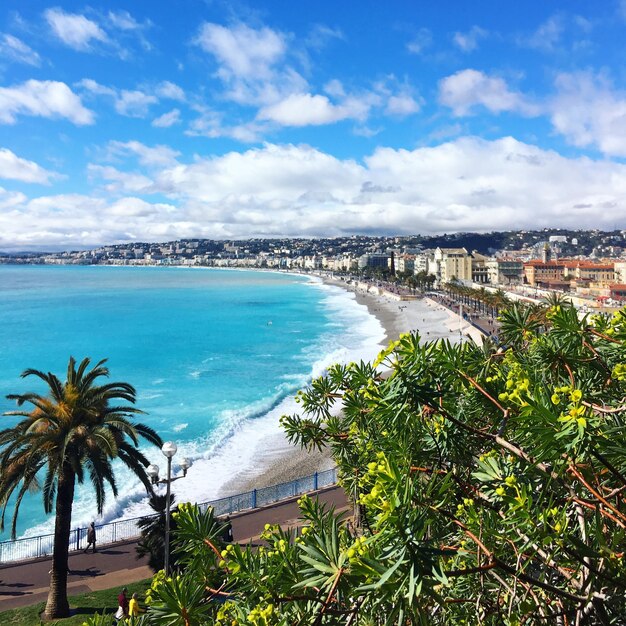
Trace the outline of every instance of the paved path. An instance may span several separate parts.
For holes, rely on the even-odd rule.
[[[119,586],[151,577],[153,573],[147,565],[145,559],[137,560],[135,551],[136,541],[131,541],[101,547],[96,554],[77,552],[70,553],[69,566],[72,572],[68,580],[68,594],[73,595]],[[46,558],[33,561],[0,567],[0,611],[26,606],[45,601],[47,597],[51,559]],[[266,523],[279,523],[284,527],[297,526],[299,522],[298,496],[263,508],[232,515],[233,537],[236,542],[246,544],[257,540]],[[337,510],[347,510],[348,505],[343,490],[337,486],[318,491],[318,500],[334,505]]]

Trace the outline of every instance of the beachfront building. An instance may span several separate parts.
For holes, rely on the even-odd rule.
[[[436,247],[433,257],[429,264],[427,272],[435,276],[437,285],[442,285],[454,280],[471,282],[472,278],[472,259],[465,248],[446,248]]]
[[[626,284],[626,261],[621,260],[614,262],[614,266],[615,282],[619,284]]]
[[[556,261],[531,260],[523,264],[524,278],[524,282],[532,286],[546,286],[552,283],[558,282],[560,283],[564,281],[565,268],[565,264],[562,260]]]
[[[415,261],[416,255],[412,254],[398,254],[395,258],[395,266],[396,272],[403,273],[414,273]]]
[[[358,269],[362,270],[366,268],[383,268],[387,270],[390,258],[390,253],[368,253],[360,256],[358,260]]]
[[[358,267],[358,260],[357,258],[347,254],[342,254],[342,255],[322,257],[322,268],[328,271],[339,272],[348,272],[356,270]]]
[[[501,285],[522,284],[524,276],[524,263],[520,259],[505,257],[498,257],[487,259],[486,264],[488,276],[488,283],[495,285]]]
[[[599,263],[588,261],[580,260],[565,263],[565,278],[573,278],[577,284],[594,283],[606,285],[616,282],[614,267],[614,263]]]
[[[434,258],[434,249],[425,249],[420,252],[415,254],[414,265],[414,272],[416,275],[421,273],[424,274],[428,273],[429,265]]]
[[[481,254],[476,251],[474,251],[471,256],[471,260],[472,282],[480,284],[485,284],[489,283],[489,273],[487,263],[490,259],[490,257]]]

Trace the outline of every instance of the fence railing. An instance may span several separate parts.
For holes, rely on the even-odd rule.
[[[202,510],[213,506],[216,515],[220,516],[257,508],[311,491],[335,484],[337,480],[337,470],[334,468],[285,483],[258,489],[209,502],[197,503]],[[54,535],[49,534],[8,541],[0,542],[0,564],[3,564],[52,555]],[[140,531],[137,526],[137,522],[146,516],[107,523],[96,527],[98,546],[136,538],[140,536]],[[70,551],[85,549],[87,542],[87,528],[72,529],[70,535]]]

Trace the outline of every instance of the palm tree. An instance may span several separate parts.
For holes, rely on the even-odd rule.
[[[49,593],[45,611],[47,619],[69,616],[67,593],[67,571],[70,530],[75,484],[84,482],[86,474],[95,489],[98,514],[102,512],[105,501],[105,487],[108,482],[115,497],[118,491],[111,461],[118,459],[134,472],[149,491],[150,481],[144,469],[150,463],[137,448],[139,435],[159,447],[162,442],[158,434],[147,426],[129,421],[129,414],[143,413],[139,409],[126,405],[117,406],[119,401],[135,404],[135,390],[129,383],[113,382],[98,386],[96,380],[110,373],[101,360],[88,372],[90,359],[84,358],[79,366],[71,356],[67,370],[67,380],[63,384],[56,375],[32,369],[24,370],[22,377],[34,376],[47,383],[48,396],[31,393],[6,396],[17,401],[17,406],[32,405],[32,409],[11,411],[5,414],[25,417],[14,426],[0,431],[0,502],[3,508],[0,523],[2,528],[9,498],[15,494],[15,500],[11,533],[15,538],[17,518],[21,502],[26,492],[41,488],[45,513],[55,512],[54,547]]]

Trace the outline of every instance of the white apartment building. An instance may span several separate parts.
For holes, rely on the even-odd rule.
[[[442,285],[455,279],[459,281],[472,281],[472,259],[465,248],[441,248],[439,247],[435,249],[432,261],[429,262],[428,273],[435,276],[438,285]]]
[[[430,249],[427,249],[415,255],[414,264],[414,273],[417,274],[421,272],[428,272],[429,264],[434,258],[434,250]]]

